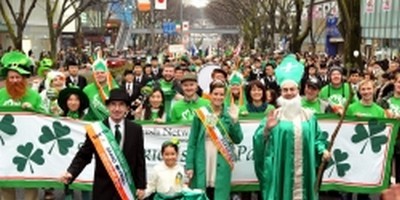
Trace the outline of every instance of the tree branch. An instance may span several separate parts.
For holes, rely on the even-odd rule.
[[[25,27],[30,16],[32,12],[35,7],[37,0],[32,0],[32,2],[28,10],[25,18],[22,23],[22,27]]]

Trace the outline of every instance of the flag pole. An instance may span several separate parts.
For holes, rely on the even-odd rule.
[[[331,152],[334,142],[340,130],[345,118],[345,116],[351,101],[353,99],[354,93],[353,89],[349,86],[350,95],[349,96],[346,102],[345,106],[343,110],[343,114],[340,117],[340,119],[333,133],[332,132],[331,141],[327,149],[330,153]],[[316,182],[315,182],[314,186],[314,190],[315,194],[318,194],[322,181],[322,177],[326,167],[328,163],[328,161],[322,160],[320,165],[319,165]]]

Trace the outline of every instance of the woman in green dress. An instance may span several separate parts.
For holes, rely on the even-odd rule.
[[[226,89],[224,82],[217,80],[210,83],[210,94],[211,102],[210,106],[202,107],[196,111],[196,116],[194,117],[187,147],[186,166],[186,173],[190,181],[190,188],[204,190],[210,200],[228,200],[230,195],[231,175],[236,156],[234,150],[234,144],[238,144],[243,140],[243,135],[241,127],[238,121],[239,109],[234,104],[230,106],[229,110],[223,105]]]

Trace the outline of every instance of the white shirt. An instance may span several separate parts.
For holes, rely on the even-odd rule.
[[[118,123],[120,127],[119,126],[119,130],[121,133],[121,140],[119,145],[122,149],[124,143],[125,133],[124,120],[122,120],[122,121]],[[108,119],[110,127],[111,130],[114,135],[115,135],[115,125],[117,125],[117,123],[116,123],[109,117]]]
[[[181,166],[178,162],[176,166],[172,167],[168,167],[163,160],[162,162],[155,165],[150,173],[150,178],[149,178],[145,192],[145,196],[147,197],[156,192],[166,194],[170,194],[170,195],[181,191],[185,185],[183,184],[185,175],[183,166]],[[181,180],[179,181],[175,180],[180,176]]]

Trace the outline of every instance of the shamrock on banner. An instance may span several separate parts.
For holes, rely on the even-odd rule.
[[[333,152],[333,155],[330,161],[327,166],[327,169],[332,168],[329,172],[329,177],[331,177],[334,170],[336,169],[336,171],[339,177],[344,177],[347,171],[350,170],[351,166],[350,164],[344,162],[347,160],[348,160],[348,154],[347,152],[343,152],[339,149],[335,149]]]
[[[63,126],[60,121],[54,121],[52,125],[53,125],[53,131],[50,127],[46,126],[43,126],[41,130],[42,134],[39,138],[40,143],[45,144],[52,142],[52,144],[48,153],[49,154],[51,154],[54,147],[57,142],[58,145],[59,154],[64,155],[68,154],[69,150],[73,145],[74,143],[72,139],[70,138],[65,138],[70,134],[71,130],[68,126]]]
[[[351,141],[356,144],[361,142],[365,142],[359,154],[363,154],[366,147],[369,142],[371,143],[371,148],[372,152],[377,153],[381,152],[381,147],[386,144],[388,140],[387,136],[383,134],[383,135],[379,133],[383,133],[386,127],[387,126],[383,123],[378,122],[376,119],[371,119],[373,120],[368,121],[368,131],[365,127],[365,125],[361,124],[357,124],[355,128],[356,133],[352,136]]]
[[[0,121],[0,133],[2,132],[6,134],[7,135],[12,136],[16,134],[17,130],[17,128],[13,125],[14,121],[14,117],[12,115],[8,114],[6,114]],[[3,139],[1,135],[0,136],[0,141],[3,146],[5,145],[4,139]]]
[[[43,158],[43,151],[42,149],[38,149],[34,150],[34,145],[30,142],[29,142],[25,145],[19,145],[17,148],[17,152],[23,156],[18,155],[13,158],[13,162],[17,167],[17,171],[21,172],[25,170],[27,164],[29,164],[30,170],[33,175],[34,172],[32,164],[33,163],[34,163],[38,165],[42,165],[46,162]]]

